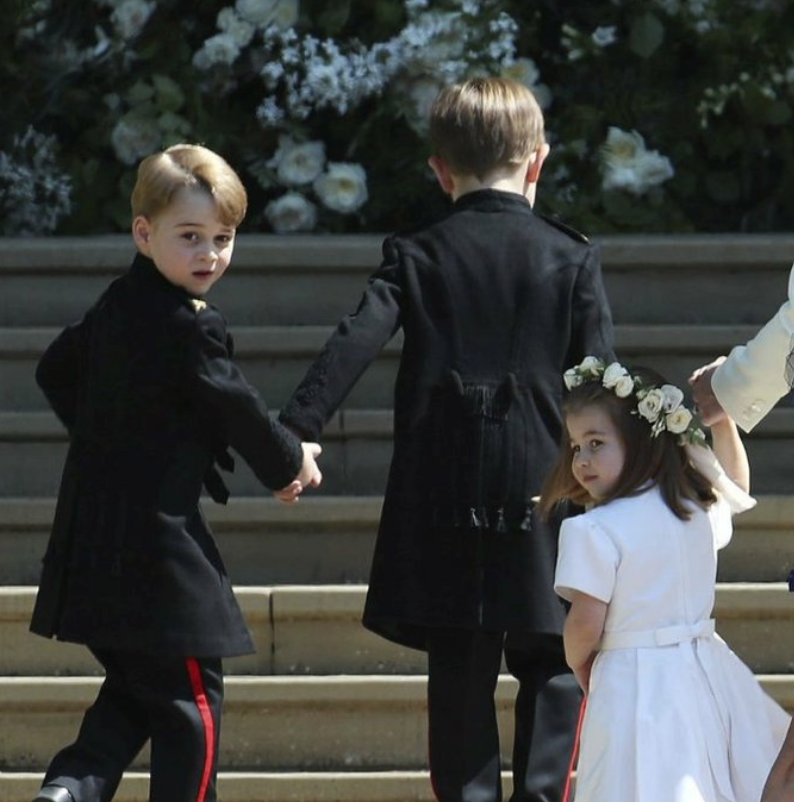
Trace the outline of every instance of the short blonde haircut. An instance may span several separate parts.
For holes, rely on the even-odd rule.
[[[153,219],[171,204],[177,192],[185,188],[199,188],[209,193],[215,202],[219,218],[223,224],[235,228],[243,221],[247,210],[247,193],[239,177],[223,158],[211,150],[200,145],[178,144],[146,158],[139,165],[136,183],[131,196],[131,203],[133,219],[139,216]]]
[[[543,114],[533,94],[526,86],[513,80],[497,77],[472,79],[460,84],[451,85],[442,89],[432,106],[430,114],[430,141],[433,153],[445,161],[452,172],[461,175],[473,175],[482,180],[495,170],[506,167],[515,167],[545,143]]]

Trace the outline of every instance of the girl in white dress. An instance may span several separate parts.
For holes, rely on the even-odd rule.
[[[564,500],[588,507],[586,512],[562,523],[555,589],[571,605],[564,631],[566,658],[587,696],[576,782],[576,802],[757,802],[791,719],[762,689],[751,672],[714,632],[713,610],[718,550],[731,540],[731,513],[750,508],[748,459],[734,424],[729,418],[712,426],[713,452],[705,446],[705,436],[683,402],[683,393],[649,370],[633,371],[589,357],[564,375],[569,392],[563,404],[567,434],[560,460],[549,479],[541,505],[547,512]]]

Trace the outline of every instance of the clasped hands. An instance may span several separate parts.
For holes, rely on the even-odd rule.
[[[302,442],[303,460],[301,469],[297,477],[288,486],[273,492],[276,498],[285,503],[294,503],[298,501],[300,495],[306,487],[318,487],[322,481],[322,473],[316,460],[322,452],[322,448],[318,443],[308,442]]]

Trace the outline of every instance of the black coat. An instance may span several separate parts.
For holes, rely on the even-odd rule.
[[[115,648],[180,655],[219,657],[253,651],[252,643],[219,554],[198,503],[204,482],[217,499],[225,502],[225,489],[215,466],[217,460],[226,467],[228,444],[239,452],[266,486],[276,489],[287,485],[299,472],[303,456],[298,439],[270,418],[262,401],[231,360],[232,343],[221,315],[211,306],[169,283],[149,260],[139,255],[126,275],[116,279],[80,322],[66,328],[44,353],[37,370],[37,381],[71,436],[51,536],[46,553],[31,629],[36,633],[101,648]]]
[[[597,250],[578,234],[536,216],[527,200],[516,194],[487,190],[461,196],[446,219],[413,232],[386,239],[383,262],[371,279],[356,312],[343,319],[283,411],[282,420],[313,439],[387,341],[402,327],[405,340],[394,395],[394,450],[372,568],[364,625],[399,643],[422,648],[427,626],[479,627],[521,633],[561,633],[565,610],[552,590],[557,548],[557,525],[538,520],[532,500],[557,454],[561,433],[562,373],[587,354],[612,355],[613,331]]]

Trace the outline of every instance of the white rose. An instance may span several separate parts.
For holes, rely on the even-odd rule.
[[[579,374],[576,368],[570,368],[564,372],[563,376],[564,384],[569,391],[583,383],[583,379]]]
[[[583,373],[596,378],[601,372],[603,368],[603,362],[595,356],[586,356],[578,366],[578,370]]]
[[[675,434],[680,434],[685,432],[693,418],[692,413],[685,407],[681,406],[669,413],[665,417],[667,430]]]
[[[658,151],[654,150],[646,152],[638,161],[637,166],[637,172],[640,178],[640,182],[644,191],[665,181],[673,177],[675,172],[668,157],[662,156]]]
[[[299,193],[289,192],[268,203],[265,209],[265,216],[276,233],[285,233],[301,231],[310,231],[314,229],[317,219],[317,207]]]
[[[256,26],[263,27],[269,23],[272,18],[278,0],[237,0],[235,7],[238,14],[244,19]]]
[[[326,172],[318,177],[314,182],[314,189],[323,204],[331,210],[344,214],[353,212],[360,208],[368,199],[368,195],[365,170],[361,165],[349,163],[336,163],[330,162]]]
[[[111,15],[111,20],[118,35],[125,40],[131,39],[139,35],[155,8],[155,3],[142,0],[126,0],[116,7]]]
[[[612,362],[605,368],[602,382],[605,388],[611,389],[615,387],[621,378],[627,375],[626,369],[619,362]]]
[[[312,183],[322,172],[325,162],[325,146],[323,142],[314,141],[297,144],[293,144],[285,149],[280,148],[280,156],[277,167],[278,178],[281,183],[289,185],[299,185]]]
[[[645,394],[638,404],[638,411],[641,416],[651,423],[655,422],[663,408],[664,402],[664,396],[660,388],[653,388]]]
[[[294,27],[298,21],[299,13],[299,4],[298,0],[280,0],[271,18],[270,22],[276,25],[279,29],[284,30]]]
[[[247,46],[252,40],[256,31],[255,27],[248,21],[243,19],[237,14],[233,8],[228,7],[221,10],[218,15],[217,21],[217,25],[220,31],[229,35],[238,47],[243,48]]]
[[[634,390],[634,382],[631,376],[625,375],[618,380],[614,389],[617,396],[621,398],[627,398]]]
[[[229,33],[219,33],[205,40],[201,49],[194,54],[193,65],[200,69],[205,69],[216,64],[222,64],[231,65],[240,56],[240,48]]]
[[[683,392],[676,386],[668,384],[665,384],[660,388],[664,397],[664,406],[663,408],[666,413],[672,413],[680,406],[684,398]]]

